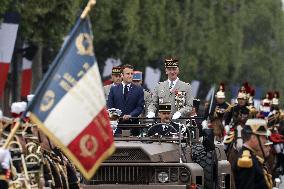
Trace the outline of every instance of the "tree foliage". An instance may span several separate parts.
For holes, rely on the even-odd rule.
[[[179,57],[181,66],[181,78],[187,81],[194,79],[201,80],[205,86],[223,81],[228,84],[240,83],[247,79],[252,85],[262,86],[266,89],[275,89],[284,91],[283,84],[279,78],[284,67],[281,63],[283,59],[283,14],[281,1],[255,0],[250,1],[242,0],[170,0],[126,0],[122,1],[116,0],[98,1],[93,17],[96,51],[98,58],[102,61],[111,56],[121,58],[123,63],[133,64],[139,69],[143,70],[145,66],[153,64],[153,60],[157,60],[170,55]]]
[[[90,14],[93,23],[95,52],[101,66],[107,57],[120,58],[123,63],[133,64],[137,69],[142,70],[148,65],[164,68],[160,60],[167,56],[174,56],[180,58],[181,78],[188,82],[193,79],[200,80],[205,88],[214,83],[224,82],[228,84],[240,83],[247,79],[252,85],[262,86],[266,89],[276,89],[284,93],[284,84],[280,78],[284,70],[282,62],[284,58],[284,21],[281,0],[168,0],[97,0],[97,4]],[[66,35],[83,5],[86,4],[86,0],[31,0],[27,1],[16,1],[22,17],[21,32],[23,39],[42,44],[44,49],[52,49],[57,52],[64,36]],[[1,4],[0,13],[6,10],[11,0],[2,0],[5,4]],[[46,58],[50,61],[54,58],[55,53]]]

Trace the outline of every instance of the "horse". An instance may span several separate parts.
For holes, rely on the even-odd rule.
[[[229,162],[232,164],[236,161],[237,155],[238,153],[241,149],[243,145],[242,132],[243,127],[241,125],[237,125],[234,130],[235,131],[230,131],[228,135],[224,138],[224,145],[227,145],[226,152],[227,157]]]
[[[213,133],[217,141],[221,141],[223,139],[224,135],[224,127],[221,119],[217,118],[216,119],[212,119],[210,122],[210,123],[209,127],[213,129]]]

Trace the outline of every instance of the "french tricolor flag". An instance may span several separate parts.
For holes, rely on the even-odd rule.
[[[115,148],[113,140],[113,132],[111,128],[108,113],[106,107],[106,102],[103,90],[102,82],[94,52],[93,41],[92,28],[88,19],[79,19],[72,30],[69,38],[63,46],[49,69],[40,85],[35,92],[35,96],[29,105],[27,110],[30,114],[30,119],[39,126],[39,127],[53,142],[57,146],[62,150],[77,167],[81,172],[85,178],[90,179],[94,175],[100,164],[114,152]]]
[[[3,94],[8,73],[9,69],[9,65],[11,62],[15,44],[19,23],[19,15],[15,13],[6,13],[4,17],[4,21],[0,26],[0,97],[4,95]]]

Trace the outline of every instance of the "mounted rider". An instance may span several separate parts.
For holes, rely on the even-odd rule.
[[[237,104],[233,106],[230,110],[231,111],[226,112],[224,116],[225,122],[225,130],[227,134],[231,128],[235,128],[237,124],[238,125],[244,125],[247,119],[248,119],[249,113],[250,112],[248,108],[247,107],[247,93],[242,90],[240,90],[237,97]]]

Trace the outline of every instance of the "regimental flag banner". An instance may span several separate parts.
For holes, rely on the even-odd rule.
[[[15,44],[18,28],[19,19],[19,15],[15,13],[9,13],[5,14],[3,23],[0,24],[0,97],[4,95],[3,94],[6,82],[9,69],[9,65],[11,62]]]
[[[41,84],[35,93],[35,97],[28,108],[31,120],[38,124],[40,128],[70,159],[79,169],[86,179],[90,179],[94,174],[101,162],[111,155],[115,149],[113,139],[112,130],[110,126],[102,84],[97,62],[94,54],[93,45],[93,37],[90,22],[86,19],[79,19],[70,33],[70,37],[66,42],[53,62],[52,65]]]

